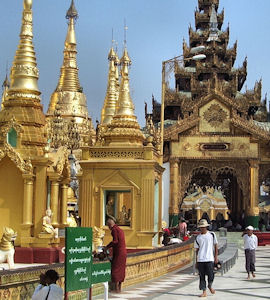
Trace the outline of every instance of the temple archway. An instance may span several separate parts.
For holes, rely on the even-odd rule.
[[[218,213],[221,213],[226,220],[229,216],[228,211],[234,222],[241,222],[241,215],[243,210],[247,211],[247,201],[245,201],[245,195],[248,195],[249,191],[248,184],[248,174],[248,169],[246,165],[241,168],[237,168],[227,165],[219,165],[211,166],[211,163],[204,162],[196,164],[184,162],[181,166],[180,171],[183,179],[180,183],[181,187],[179,193],[179,208],[185,211],[189,211],[188,216],[197,221],[201,217],[203,213],[207,213],[210,219],[215,219]]]

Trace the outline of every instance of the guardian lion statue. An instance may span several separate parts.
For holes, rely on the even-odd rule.
[[[2,238],[0,242],[0,263],[4,263],[7,262],[9,266],[9,269],[13,269],[14,267],[14,257],[15,251],[13,243],[16,240],[17,234],[13,229],[6,227],[4,227],[3,234]]]

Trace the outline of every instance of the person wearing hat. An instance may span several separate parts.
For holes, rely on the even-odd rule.
[[[249,281],[250,277],[250,272],[252,275],[254,279],[255,277],[255,251],[258,246],[258,240],[257,236],[253,234],[253,230],[254,230],[253,226],[249,225],[250,226],[246,227],[246,231],[243,235],[244,242],[244,246],[246,262],[246,270],[248,275],[247,278]]]
[[[201,232],[196,238],[194,244],[196,251],[196,266],[198,270],[200,278],[199,285],[199,289],[204,292],[199,297],[207,297],[206,288],[206,276],[208,276],[208,287],[211,293],[215,295],[215,291],[212,286],[214,279],[214,264],[218,264],[218,248],[217,244],[218,244],[216,236],[214,232],[209,232],[207,229],[209,225],[206,219],[200,219],[198,226]]]

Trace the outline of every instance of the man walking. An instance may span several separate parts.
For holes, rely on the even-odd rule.
[[[255,251],[258,245],[258,241],[257,236],[253,234],[253,230],[254,230],[253,226],[248,226],[246,229],[246,233],[243,234],[244,244],[245,255],[246,261],[246,270],[248,275],[247,278],[249,281],[250,277],[250,272],[252,275],[254,279],[255,277]]]
[[[200,229],[201,233],[197,236],[195,240],[196,258],[196,266],[199,272],[200,280],[199,287],[203,292],[199,297],[207,297],[206,288],[206,274],[208,277],[208,287],[211,293],[215,295],[215,291],[212,286],[214,279],[214,264],[218,264],[218,253],[217,240],[216,236],[214,232],[210,232],[206,229],[209,225],[206,219],[200,219],[198,226]]]

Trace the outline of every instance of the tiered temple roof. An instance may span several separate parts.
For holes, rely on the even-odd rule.
[[[219,4],[219,0],[198,0],[198,8],[195,12],[195,30],[189,27],[189,46],[184,40],[183,45],[183,62],[174,64],[175,80],[175,90],[166,89],[165,102],[165,119],[175,120],[190,115],[195,104],[204,96],[208,94],[210,90],[218,90],[231,99],[239,106],[239,112],[248,116],[253,115],[258,108],[262,106],[261,101],[261,81],[256,82],[254,89],[245,92],[241,92],[247,76],[247,59],[245,59],[242,66],[238,68],[234,68],[237,52],[237,42],[235,42],[232,48],[228,48],[229,38],[229,27],[224,31],[222,28],[224,17],[224,10],[218,14]],[[204,45],[205,47],[203,54],[207,55],[205,59],[198,61],[191,60],[194,55],[192,48]],[[154,119],[154,122],[161,121]]]

